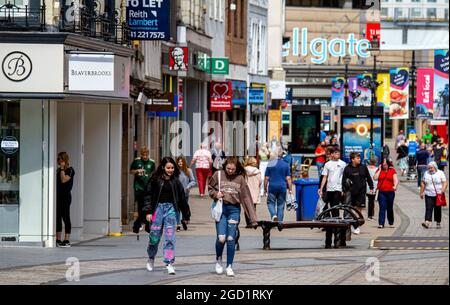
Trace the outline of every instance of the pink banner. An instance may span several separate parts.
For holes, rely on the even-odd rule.
[[[433,107],[434,91],[434,69],[424,68],[419,68],[417,71],[417,89],[416,112],[416,117],[424,119],[432,119],[434,111]]]

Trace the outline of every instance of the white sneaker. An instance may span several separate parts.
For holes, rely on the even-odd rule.
[[[174,275],[176,274],[175,269],[172,264],[168,264],[166,267],[169,275]]]
[[[215,269],[217,274],[220,275],[222,275],[224,270],[223,269],[222,265],[220,264],[222,263],[217,262],[216,265]]]
[[[272,222],[278,222],[278,218],[275,214],[272,218]]]
[[[228,266],[226,269],[226,275],[229,277],[234,277],[235,275],[231,267],[232,266]]]
[[[353,234],[358,235],[360,234],[360,228],[359,227],[355,229],[353,233]]]
[[[146,265],[148,271],[151,272],[154,270],[154,261],[153,259],[149,259],[147,263],[147,267]]]

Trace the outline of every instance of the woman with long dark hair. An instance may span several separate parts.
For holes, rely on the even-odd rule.
[[[175,271],[173,265],[175,261],[175,246],[176,240],[175,235],[177,223],[176,213],[181,210],[184,220],[187,224],[190,218],[189,207],[187,203],[184,189],[179,179],[180,171],[175,161],[170,157],[164,157],[147,185],[145,200],[143,209],[147,219],[151,224],[149,239],[148,252],[149,259],[147,265],[147,271],[153,271],[155,258],[163,231],[165,240],[163,248],[164,261],[169,274],[174,275]]]
[[[209,185],[209,196],[215,200],[223,199],[223,208],[221,217],[219,222],[216,222],[217,239],[216,240],[216,274],[223,274],[222,258],[225,242],[227,243],[227,263],[226,274],[231,277],[234,276],[232,266],[234,259],[236,247],[237,228],[240,221],[241,205],[242,205],[252,227],[257,228],[257,220],[255,211],[253,205],[253,200],[245,178],[246,174],[245,169],[237,158],[231,157],[226,160],[223,166],[223,170],[217,171],[210,180]]]

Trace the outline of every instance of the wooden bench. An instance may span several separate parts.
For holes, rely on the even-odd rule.
[[[365,223],[363,215],[359,211],[352,207],[347,205],[339,205],[323,211],[314,221],[305,221],[285,222],[281,223],[269,221],[263,221],[257,222],[263,231],[263,250],[270,250],[270,238],[271,230],[276,227],[279,231],[283,231],[284,229],[299,228],[306,228],[315,229],[313,228],[325,229],[326,234],[331,234],[337,230],[342,234],[338,234],[341,244],[346,244],[346,236],[345,232],[349,231],[351,226],[355,228],[362,226]],[[332,214],[338,211],[344,211],[344,217],[333,217]]]

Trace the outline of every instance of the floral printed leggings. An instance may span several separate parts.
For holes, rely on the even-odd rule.
[[[164,229],[164,235],[165,239],[163,247],[163,260],[165,264],[173,264],[175,261],[175,249],[176,239],[175,235],[176,229],[177,224],[176,213],[173,203],[159,203],[155,212],[153,216],[151,228],[150,230],[149,241],[147,252],[150,259],[155,259],[158,250],[158,246]]]

